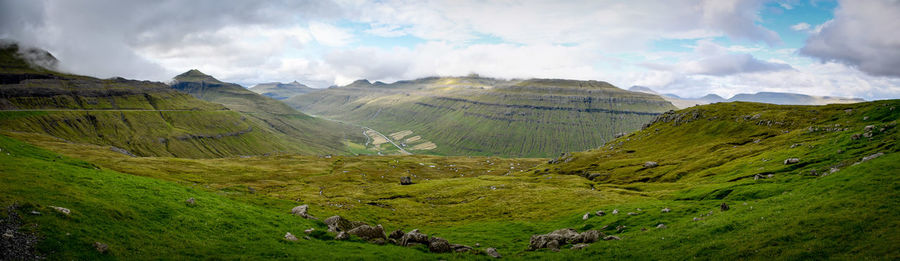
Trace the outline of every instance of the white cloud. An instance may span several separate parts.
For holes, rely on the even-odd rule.
[[[854,0],[850,1],[841,1],[833,20],[823,24],[822,28],[808,38],[804,47],[799,52],[805,55],[817,58],[823,61],[835,61],[849,65],[869,74],[883,76],[900,77],[900,33],[900,20],[898,16],[900,12],[900,1],[880,0]]]
[[[803,22],[801,22],[790,27],[792,30],[797,31],[803,31],[808,30],[811,26],[810,24]]]
[[[309,29],[316,41],[324,45],[336,47],[345,46],[354,40],[354,36],[346,30],[332,25],[316,22],[311,22],[309,25]]]

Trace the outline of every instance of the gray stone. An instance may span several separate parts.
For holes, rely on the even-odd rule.
[[[286,240],[291,241],[296,241],[299,239],[296,236],[289,232],[287,232],[284,237]]]
[[[582,219],[584,220],[588,220],[590,216],[590,213],[587,213],[583,215]]]
[[[451,248],[453,252],[468,252],[472,250],[473,248],[469,246],[458,244],[450,244],[450,248]]]
[[[608,236],[603,239],[606,240],[620,240],[622,239],[616,236],[611,236],[613,235],[609,236]]]
[[[442,238],[436,237],[432,237],[429,243],[429,251],[435,253],[447,253],[451,251],[450,245],[448,241]]]
[[[367,225],[363,222],[356,222],[345,219],[340,216],[332,216],[323,221],[328,227],[328,231],[331,232],[348,231],[352,229],[362,225]]]
[[[304,229],[304,233],[308,234],[312,233],[315,229],[314,228],[310,228],[305,230]]]
[[[399,240],[403,237],[405,233],[401,230],[399,229],[389,233],[391,234],[387,237],[391,239]]]
[[[730,209],[730,208],[724,201],[720,206],[720,210],[722,211],[726,211]]]
[[[800,159],[798,158],[789,158],[785,160],[784,163],[786,165],[799,163],[800,161]]]
[[[602,233],[596,230],[589,230],[584,232],[583,232],[576,237],[575,239],[568,243],[592,243],[598,241],[603,235]]]
[[[663,213],[668,213],[672,210],[670,209],[666,207],[667,208],[664,208],[660,211]]]
[[[109,247],[107,244],[99,242],[95,242],[93,245],[96,250],[97,251],[102,254],[107,252],[109,248]]]
[[[349,237],[350,235],[343,231],[340,231],[335,237],[336,240],[344,240],[349,239]]]
[[[645,168],[653,168],[658,166],[658,163],[653,161],[648,161],[643,164],[644,169]]]
[[[663,229],[668,227],[664,224],[658,224],[656,228],[659,229]]]
[[[70,215],[72,211],[66,208],[54,206],[50,206],[50,208],[54,209],[56,211],[65,215]]]
[[[598,216],[602,216],[605,215],[605,212],[601,210],[599,210],[594,213]]]
[[[386,239],[383,228],[380,224],[374,227],[367,225],[361,225],[350,230],[346,233],[368,240],[372,240],[377,238]]]
[[[488,255],[495,258],[500,258],[502,257],[498,251],[494,248],[487,248],[485,251],[487,255]]]
[[[427,244],[430,243],[426,234],[420,233],[418,229],[415,229],[407,233],[401,238],[400,243],[401,246],[408,246],[413,243],[423,244]]]
[[[185,202],[187,205],[192,206],[196,205],[196,201],[195,198],[190,198],[185,201]]]
[[[404,176],[406,177],[401,177],[400,185],[409,185],[413,184],[410,176]]]
[[[884,153],[880,152],[867,156],[863,157],[861,161],[862,162],[868,161],[879,157],[884,155]]]
[[[308,214],[309,205],[301,205],[293,208],[291,211],[292,214],[298,216],[309,219],[313,219],[315,218]]]

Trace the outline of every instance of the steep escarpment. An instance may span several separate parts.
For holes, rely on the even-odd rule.
[[[660,113],[674,108],[671,104],[654,95],[624,91],[604,82],[545,79],[517,80],[504,80],[476,77],[434,77],[388,84],[372,83],[362,80],[343,87],[336,87],[314,93],[297,96],[287,100],[288,104],[309,113],[372,127],[384,132],[395,132],[409,130],[422,138],[414,142],[404,144],[415,153],[426,153],[448,155],[495,155],[523,157],[538,157],[556,155],[562,152],[583,150],[596,147],[613,138],[617,133],[634,131]],[[436,146],[427,146],[427,150],[414,150],[415,144],[431,142]]]
[[[38,133],[55,137],[70,142],[104,145],[131,155],[144,156],[169,156],[199,158],[251,155],[283,152],[304,153],[342,153],[345,147],[339,140],[324,144],[318,138],[289,139],[274,127],[279,125],[277,121],[265,122],[255,121],[248,113],[232,110],[221,104],[200,100],[171,88],[163,83],[129,80],[120,78],[100,79],[56,72],[43,65],[32,63],[36,59],[43,62],[53,55],[36,55],[37,51],[31,49],[21,50],[15,45],[6,45],[0,53],[2,68],[0,75],[4,80],[0,87],[0,130]],[[284,105],[283,110],[294,111]]]

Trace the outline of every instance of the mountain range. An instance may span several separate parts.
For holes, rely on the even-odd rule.
[[[250,88],[250,90],[259,94],[278,100],[284,100],[294,96],[317,91],[318,89],[311,88],[296,81],[289,83],[285,83],[275,82],[258,84]]]
[[[661,94],[647,87],[641,86],[633,86],[628,90],[632,91],[641,92],[659,95],[679,108],[685,108],[693,106],[721,102],[742,101],[786,105],[818,105],[865,102],[865,100],[857,98],[849,98],[825,96],[815,96],[793,93],[771,92],[760,92],[752,94],[737,94],[727,100],[715,94],[709,94],[699,98],[685,98],[672,94]]]

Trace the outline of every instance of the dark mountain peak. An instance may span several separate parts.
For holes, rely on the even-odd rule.
[[[705,100],[720,100],[722,101],[727,100],[722,97],[715,94],[708,94],[698,99]]]
[[[361,79],[357,80],[346,86],[367,86],[372,85],[370,81],[366,79]]]
[[[179,82],[201,82],[201,81],[205,82],[222,83],[222,82],[213,77],[202,72],[196,69],[192,69],[175,77],[174,79]]]
[[[21,72],[33,71],[55,70],[57,66],[58,61],[52,54],[45,50],[38,48],[21,46],[20,44],[10,40],[0,40],[0,69],[6,72],[23,71]]]

